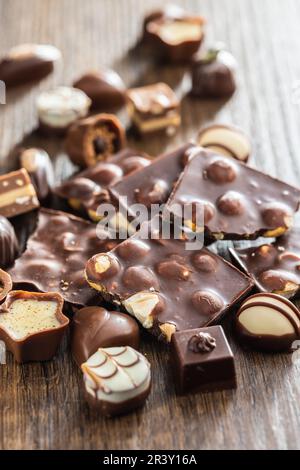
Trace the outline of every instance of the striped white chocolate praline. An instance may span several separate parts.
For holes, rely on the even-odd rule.
[[[207,148],[223,155],[231,157],[243,162],[247,161],[251,152],[251,146],[248,137],[241,130],[236,127],[226,125],[217,124],[207,127],[200,131],[197,140],[198,145]]]
[[[242,305],[237,313],[236,324],[236,330],[241,342],[255,349],[273,352],[286,350],[290,350],[294,341],[300,338],[300,313],[296,306],[287,299],[277,294],[265,293],[260,293],[249,297]]]
[[[112,415],[122,413],[135,408],[143,403],[150,392],[151,380],[151,374],[150,365],[147,359],[140,353],[134,349],[128,346],[122,347],[100,348],[84,363],[80,366],[83,372],[85,387],[88,397],[92,399],[91,404],[99,408],[102,413],[106,415]]]

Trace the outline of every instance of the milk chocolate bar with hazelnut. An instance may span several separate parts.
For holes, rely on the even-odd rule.
[[[142,324],[142,326],[159,338],[170,342],[173,332],[206,326],[216,322],[252,289],[253,281],[248,277],[222,258],[206,249],[187,250],[185,240],[163,237],[159,226],[153,222],[159,219],[152,219],[152,224],[144,223],[141,230],[109,252],[95,255],[86,264],[86,277],[91,287],[98,291],[107,300],[122,306]]]
[[[201,227],[191,216],[192,220],[185,220],[183,224],[196,231],[205,229],[206,238],[219,239],[255,239],[260,236],[269,237],[278,237],[292,227],[294,213],[299,209],[300,190],[259,171],[249,167],[242,163],[220,155],[213,151],[199,148],[191,152],[191,157],[179,179],[167,204],[168,209],[173,215],[179,213],[181,208],[189,206],[193,209],[191,213],[203,212]]]
[[[300,228],[296,227],[272,243],[266,243],[256,247],[240,248],[230,248],[230,253],[234,262],[249,275],[254,279],[257,289],[261,292],[268,292],[282,295],[288,298],[299,297],[300,287]]]

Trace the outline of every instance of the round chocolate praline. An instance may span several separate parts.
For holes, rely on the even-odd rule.
[[[14,229],[12,225],[9,220],[2,216],[0,216],[0,268],[4,268],[13,264],[14,261],[18,255],[19,251],[19,246]]]

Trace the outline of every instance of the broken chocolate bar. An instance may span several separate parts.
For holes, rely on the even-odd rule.
[[[11,218],[24,213],[29,212],[39,207],[39,202],[34,187],[31,182],[29,175],[25,169],[20,169],[20,170],[8,173],[0,176],[0,215],[9,218]]]

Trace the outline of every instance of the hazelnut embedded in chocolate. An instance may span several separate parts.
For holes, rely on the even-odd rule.
[[[214,257],[208,254],[200,252],[197,252],[192,258],[193,264],[197,270],[208,273],[213,272],[215,272],[217,268],[217,263]]]
[[[133,260],[142,258],[148,254],[150,250],[150,248],[144,241],[136,239],[130,239],[126,240],[117,247],[117,253],[125,260]]]
[[[216,158],[213,162],[209,164],[205,171],[205,176],[206,174],[208,178],[215,183],[220,184],[224,184],[229,183],[235,180],[237,175],[237,170],[235,166],[232,162],[225,158]]]
[[[84,119],[80,120],[73,124],[69,130],[65,142],[66,151],[73,162],[78,165],[84,167],[92,166],[99,161],[104,160],[124,147],[125,143],[125,132],[119,120],[114,115],[106,114],[100,114]]]
[[[231,216],[236,216],[241,215],[244,213],[245,209],[245,204],[243,200],[243,196],[235,191],[229,191],[223,195],[218,199],[217,204],[219,211],[226,215]]]
[[[193,293],[192,302],[194,306],[198,311],[200,313],[204,315],[211,315],[221,310],[224,306],[224,302],[216,293],[209,291],[200,290]]]
[[[126,269],[123,275],[122,279],[123,283],[128,289],[133,290],[133,289],[142,290],[151,289],[158,290],[159,284],[155,275],[148,267],[140,266],[131,266]]]
[[[163,261],[157,265],[157,271],[159,275],[167,279],[173,279],[181,281],[185,281],[189,279],[190,275],[190,269],[183,264],[175,260],[167,260]]]

